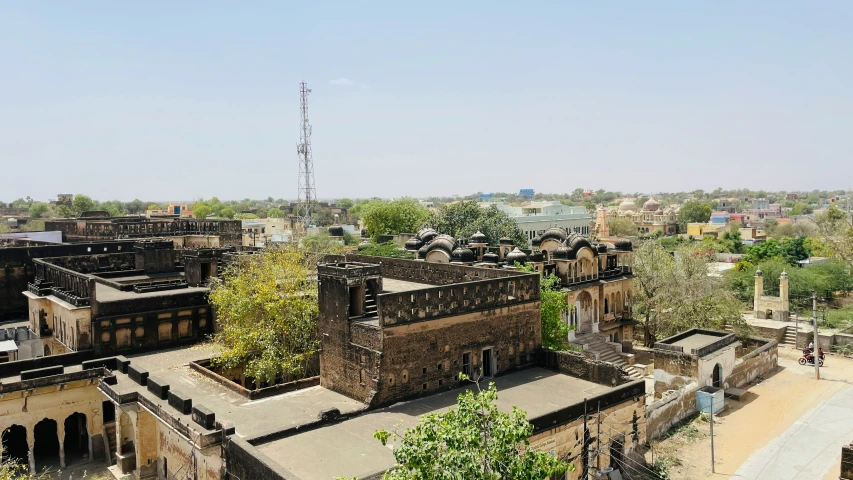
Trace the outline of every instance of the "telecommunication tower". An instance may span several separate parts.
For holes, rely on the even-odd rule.
[[[297,210],[297,218],[303,229],[307,229],[312,223],[312,218],[316,196],[316,191],[314,179],[314,171],[310,138],[312,128],[309,121],[307,107],[307,100],[311,90],[307,88],[307,84],[303,80],[300,84],[301,110],[301,118],[300,141],[297,147],[299,158],[299,168],[298,191],[299,202]]]

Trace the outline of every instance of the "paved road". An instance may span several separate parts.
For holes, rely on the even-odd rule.
[[[853,387],[846,387],[805,414],[782,434],[751,455],[741,466],[731,478],[736,479],[757,480],[820,479],[834,466],[836,458],[840,455],[841,446],[853,442]],[[847,383],[844,379],[835,381]]]

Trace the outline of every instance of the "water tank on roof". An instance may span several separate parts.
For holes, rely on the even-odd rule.
[[[9,218],[7,221],[8,227],[12,228],[16,228],[18,227],[18,223],[17,219],[13,218]]]

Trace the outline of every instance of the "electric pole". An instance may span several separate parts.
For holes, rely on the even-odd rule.
[[[307,99],[311,91],[303,80],[300,84],[301,123],[300,134],[300,141],[297,147],[299,159],[298,195],[297,214],[297,220],[302,226],[304,235],[312,222],[313,204],[316,200],[316,191],[314,179],[314,172],[311,143],[312,128],[309,121],[307,109]]]
[[[817,301],[816,294],[813,290],[812,298],[813,308],[814,336],[814,347],[812,353],[815,369],[815,379],[820,380],[820,375],[819,366],[820,360],[818,352],[820,351],[819,342],[818,332],[817,315]]]

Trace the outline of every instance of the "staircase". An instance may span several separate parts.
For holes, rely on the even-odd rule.
[[[376,298],[371,288],[367,287],[365,289],[365,295],[363,313],[364,317],[374,317],[378,315],[377,310]]]
[[[629,365],[621,354],[617,352],[613,346],[608,344],[606,339],[602,334],[588,333],[574,342],[579,343],[586,344],[586,352],[590,353],[594,358],[597,353],[598,360],[614,364],[627,372],[629,377],[635,379],[639,379],[643,378],[643,373],[632,365]]]
[[[116,450],[116,423],[114,422],[103,425],[103,435],[105,438],[105,446],[106,452],[105,463],[112,465],[115,459],[114,457]]]
[[[788,345],[792,348],[796,348],[797,332],[796,327],[786,326],[786,331],[781,343],[784,345]]]

